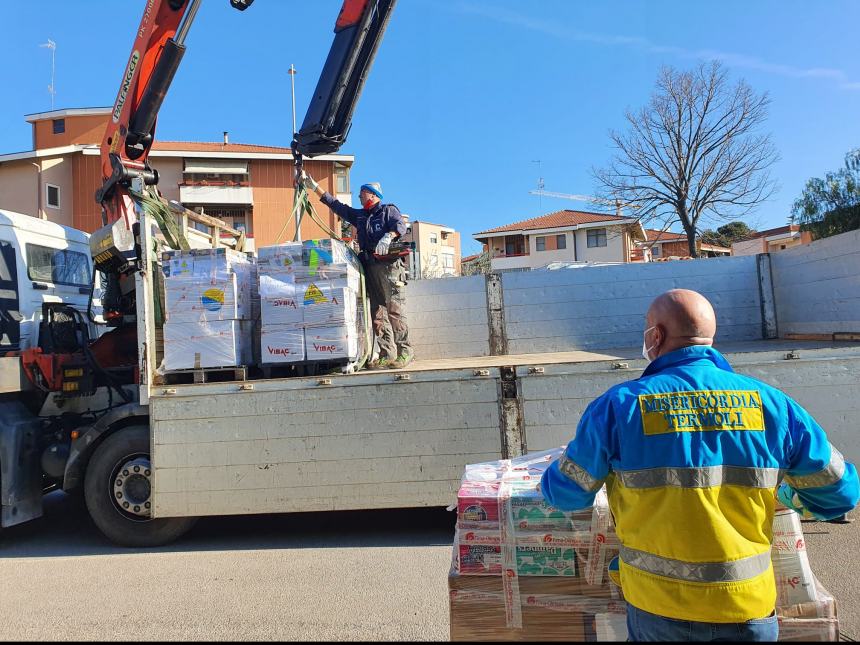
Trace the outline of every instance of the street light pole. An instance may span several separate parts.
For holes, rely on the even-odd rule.
[[[297,134],[296,119],[296,110],[295,87],[295,76],[297,72],[293,64],[287,72],[291,77],[292,105],[293,135]]]

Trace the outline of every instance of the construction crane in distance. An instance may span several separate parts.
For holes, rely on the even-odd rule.
[[[616,215],[622,216],[622,208],[627,207],[633,209],[641,208],[638,204],[630,203],[623,203],[619,200],[612,200],[585,195],[560,193],[556,192],[547,191],[540,189],[538,190],[533,190],[528,194],[537,195],[543,197],[552,197],[592,203],[607,206],[614,206],[616,209]]]

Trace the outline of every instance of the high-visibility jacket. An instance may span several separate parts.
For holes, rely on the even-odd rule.
[[[641,610],[674,619],[721,623],[742,622],[771,615],[775,607],[776,590],[770,555],[776,489],[783,478],[795,490],[807,510],[820,519],[834,518],[854,508],[859,498],[857,471],[828,441],[823,430],[803,408],[780,391],[750,377],[735,374],[721,353],[709,347],[695,346],[674,351],[653,361],[638,379],[615,386],[588,406],[568,447],[544,474],[540,487],[549,503],[560,509],[571,510],[588,507],[605,482],[620,544],[618,571],[625,600]]]

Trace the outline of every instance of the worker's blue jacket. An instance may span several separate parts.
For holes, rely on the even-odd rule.
[[[339,201],[329,193],[325,193],[321,199],[322,203],[329,207],[334,213],[356,228],[360,250],[372,254],[382,237],[388,232],[393,232],[401,236],[406,234],[406,225],[398,208],[394,205],[377,203],[373,209],[369,211],[362,209],[353,208]]]
[[[668,353],[651,363],[640,378],[616,386],[587,406],[573,439],[544,475],[540,486],[549,504],[567,511],[590,506],[605,481],[621,547],[618,572],[625,599],[638,609],[669,618],[705,622],[735,623],[769,616],[775,607],[776,590],[770,555],[776,489],[783,477],[813,516],[826,520],[850,511],[858,501],[858,473],[828,441],[823,430],[803,408],[780,391],[754,379],[734,373],[722,354],[710,347],[694,346]]]

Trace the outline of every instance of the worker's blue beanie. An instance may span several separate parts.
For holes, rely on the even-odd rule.
[[[381,185],[378,183],[367,183],[369,184],[364,184],[360,187],[360,191],[365,190],[377,196],[381,201],[383,198],[383,194],[381,190]]]

